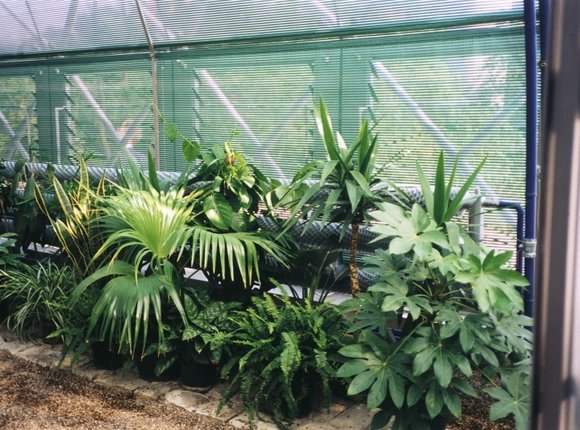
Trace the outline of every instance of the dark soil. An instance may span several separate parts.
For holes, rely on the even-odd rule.
[[[96,429],[103,430],[124,430],[141,429],[145,430],[176,429],[233,430],[232,426],[223,423],[215,419],[190,413],[178,407],[159,401],[141,399],[124,390],[99,386],[88,379],[61,369],[47,368],[15,357],[8,352],[0,350],[0,428],[7,430],[25,429],[30,430],[40,429],[45,430],[69,429],[82,430]]]
[[[476,390],[479,394],[479,398],[473,398],[465,396],[462,399],[462,416],[454,422],[447,424],[446,429],[449,430],[512,430],[516,429],[515,421],[512,416],[508,416],[507,418],[493,422],[489,421],[489,414],[490,408],[494,401],[489,395],[482,391],[486,386],[482,379],[475,374],[470,383]]]

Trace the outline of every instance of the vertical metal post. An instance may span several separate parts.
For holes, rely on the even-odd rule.
[[[153,148],[153,153],[157,170],[160,170],[160,150],[159,145],[160,127],[158,106],[159,106],[158,88],[157,69],[157,59],[154,44],[148,29],[139,0],[135,0],[135,2],[143,29],[147,40],[151,62],[151,78],[153,106],[154,106],[153,113],[153,140],[152,144]]]
[[[576,0],[558,0],[553,2],[548,58],[548,69],[545,89],[542,142],[542,171],[540,221],[535,315],[531,427],[536,430],[564,430],[580,428],[580,119],[580,63],[578,59],[580,52],[580,2]]]
[[[538,65],[537,46],[536,13],[535,0],[524,0],[525,43],[526,109],[526,186],[525,219],[524,260],[524,273],[531,284],[524,299],[525,313],[531,316],[533,312],[534,275],[536,251],[537,194],[538,170],[538,147],[537,143],[538,135]]]

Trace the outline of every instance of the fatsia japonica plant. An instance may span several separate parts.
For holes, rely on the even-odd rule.
[[[489,383],[487,391],[497,402],[491,407],[490,419],[495,420],[513,413],[519,429],[526,428],[527,419],[531,333],[528,329],[532,320],[522,314],[523,304],[519,289],[529,284],[520,273],[505,267],[512,253],[488,250],[471,239],[466,231],[449,217],[443,222],[417,203],[409,209],[389,203],[383,203],[371,215],[377,224],[371,229],[379,235],[379,239],[390,238],[388,249],[378,250],[366,260],[367,268],[378,275],[376,282],[365,292],[343,304],[344,314],[351,320],[351,331],[358,336],[356,343],[343,348],[340,352],[348,359],[337,372],[339,377],[352,378],[348,391],[351,396],[367,391],[367,407],[379,411],[373,416],[372,428],[382,428],[394,419],[393,428],[397,430],[437,428],[449,420],[461,415],[461,396],[477,396],[472,384],[475,372]],[[436,193],[436,187],[430,207],[451,205],[436,199],[450,199],[449,193]],[[437,171],[438,176],[444,176],[442,162]]]

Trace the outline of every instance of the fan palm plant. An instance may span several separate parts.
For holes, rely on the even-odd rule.
[[[198,190],[186,195],[183,186],[161,192],[145,180],[135,189],[116,186],[116,194],[102,198],[99,221],[105,240],[93,258],[110,261],[80,283],[75,290],[72,299],[74,305],[88,286],[101,280],[107,281],[94,308],[89,324],[88,335],[96,330],[101,338],[108,338],[110,344],[116,343],[121,347],[126,346],[133,355],[138,345],[142,346],[141,355],[145,352],[152,315],[157,331],[157,340],[160,344],[164,339],[163,320],[164,308],[170,306],[177,310],[185,326],[187,321],[181,296],[181,286],[183,282],[182,269],[187,265],[219,273],[222,279],[229,279],[247,285],[258,273],[258,253],[263,250],[282,262],[285,256],[284,251],[272,240],[250,232],[221,232],[198,223],[199,215],[192,212],[194,202],[204,191]]]
[[[317,219],[321,219],[323,224],[328,221],[341,223],[340,240],[342,240],[350,226],[351,231],[349,272],[353,297],[359,293],[358,270],[356,260],[360,225],[364,222],[370,209],[374,209],[383,199],[372,189],[379,181],[378,172],[375,168],[378,145],[377,135],[373,135],[366,120],[362,122],[356,142],[348,148],[340,133],[334,132],[326,104],[320,98],[319,105],[315,107],[316,122],[326,151],[326,161],[316,161],[308,165],[297,174],[281,199],[281,203],[291,207],[291,214],[286,228],[292,227],[301,217],[308,216],[310,220],[305,224],[304,231]],[[316,176],[320,177],[312,183],[308,183]]]

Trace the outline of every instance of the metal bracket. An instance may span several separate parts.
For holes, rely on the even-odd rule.
[[[525,239],[523,243],[524,257],[525,258],[536,258],[537,240],[535,239]]]

